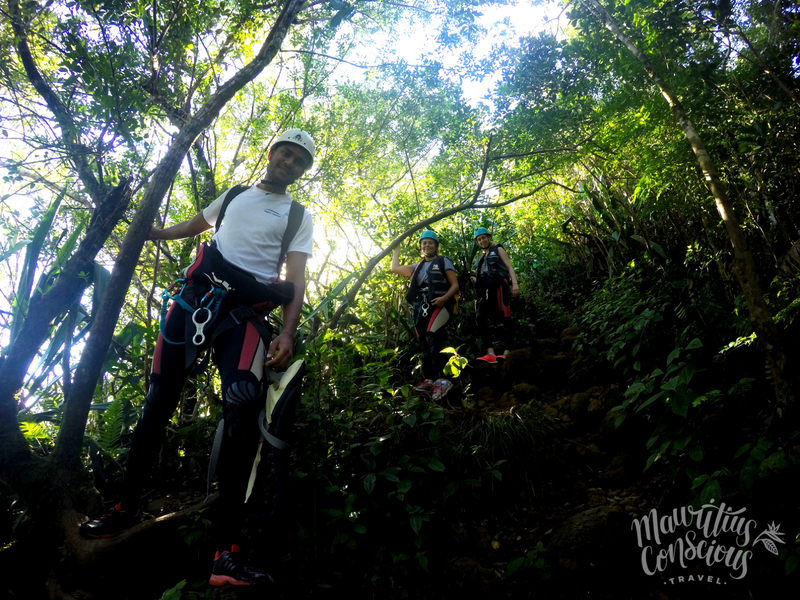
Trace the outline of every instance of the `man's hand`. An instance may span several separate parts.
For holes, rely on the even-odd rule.
[[[286,366],[293,356],[293,350],[294,340],[293,336],[288,333],[280,333],[271,343],[267,352],[266,359],[266,366],[280,369]]]
[[[184,239],[190,237],[194,237],[207,230],[214,227],[206,221],[201,210],[191,219],[163,229],[152,227],[148,235],[148,240],[173,240]]]
[[[511,294],[513,298],[518,298],[520,294],[520,291],[518,285],[513,285],[511,289]]]

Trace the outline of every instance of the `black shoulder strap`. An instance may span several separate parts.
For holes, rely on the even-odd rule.
[[[278,264],[278,273],[280,274],[288,249],[296,234],[302,222],[305,210],[303,205],[293,200],[290,209],[288,219],[287,226],[282,239],[281,248],[281,252]]]
[[[223,201],[221,209],[216,221],[215,228],[215,232],[218,231],[221,225],[226,211],[231,201],[238,195],[247,190],[250,186],[242,184],[238,184],[230,188]]]

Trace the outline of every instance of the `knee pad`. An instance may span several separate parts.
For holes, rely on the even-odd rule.
[[[225,429],[228,436],[235,439],[242,439],[257,436],[259,432],[258,427],[258,416],[263,406],[261,399],[261,388],[260,383],[248,378],[244,378],[235,381],[228,385],[224,395],[223,415],[225,420]]]

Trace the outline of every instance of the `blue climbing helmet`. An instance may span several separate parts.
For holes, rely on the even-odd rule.
[[[491,238],[491,233],[484,227],[480,227],[475,231],[474,235],[474,239],[476,239],[481,235],[489,235]]]
[[[434,231],[430,230],[425,230],[421,235],[419,241],[421,243],[423,239],[429,238],[430,239],[434,240],[438,246],[439,240],[437,236]]]

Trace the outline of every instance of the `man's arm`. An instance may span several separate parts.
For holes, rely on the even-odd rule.
[[[512,266],[508,255],[504,248],[500,247],[498,249],[498,254],[503,262],[507,270],[508,270],[511,281],[511,293],[514,298],[518,297],[520,293],[516,275],[514,270]]]
[[[399,257],[400,249],[398,246],[394,251],[392,258],[391,270],[393,273],[408,277],[412,275],[413,271],[413,267],[409,265],[401,265],[399,262]]]
[[[191,220],[187,220],[166,228],[160,229],[153,227],[149,234],[148,240],[174,240],[187,238],[196,236],[212,227],[205,219],[201,210]]]
[[[288,252],[286,258],[286,280],[294,283],[294,295],[292,301],[282,306],[283,318],[283,326],[281,332],[271,343],[267,353],[267,367],[282,368],[286,366],[293,356],[293,348],[296,330],[299,323],[305,287],[305,268],[308,255],[301,252]]]

